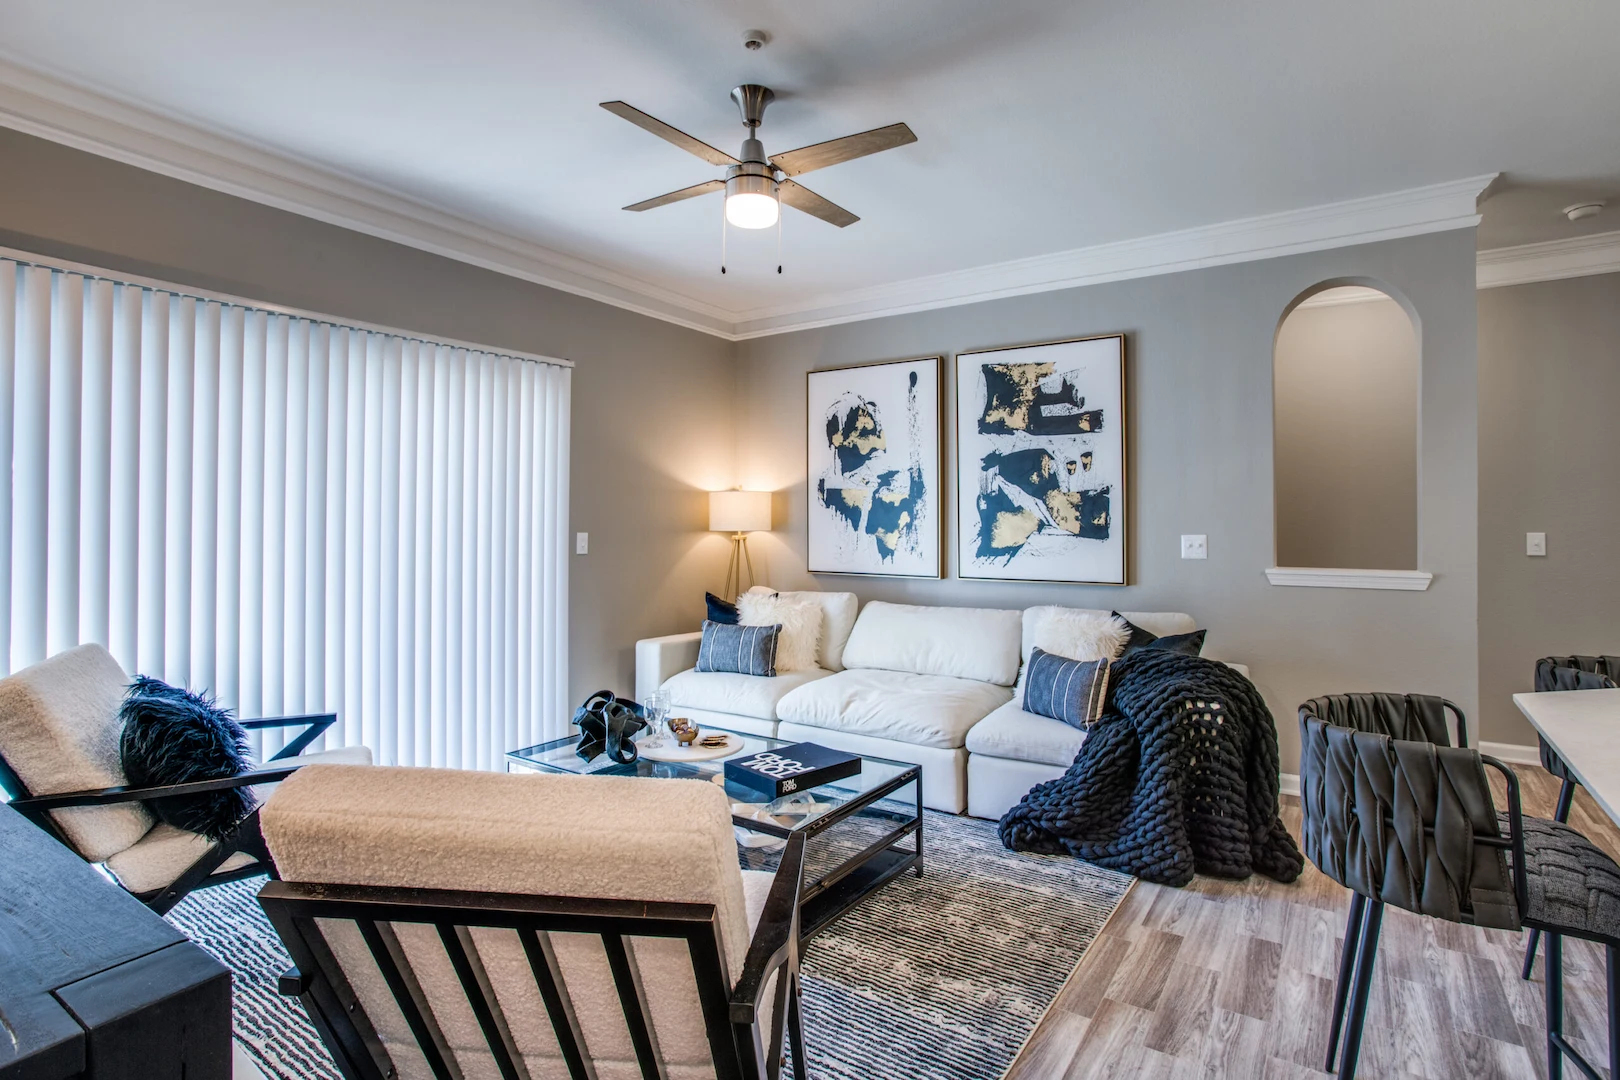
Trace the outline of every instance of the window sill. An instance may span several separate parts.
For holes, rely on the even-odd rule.
[[[1270,583],[1275,586],[1368,589],[1406,591],[1426,591],[1434,577],[1431,573],[1420,571],[1325,568],[1273,567],[1265,571]]]

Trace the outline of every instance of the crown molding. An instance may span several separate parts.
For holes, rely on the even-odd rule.
[[[741,339],[1014,296],[1171,273],[1477,226],[1477,198],[1497,178],[1495,173],[1450,182],[1089,247],[846,292],[805,307],[758,309],[743,313],[735,329]]]
[[[1620,230],[1540,243],[1481,251],[1477,260],[1477,287],[1483,289],[1601,274],[1620,272]]]
[[[0,125],[184,181],[711,334],[729,338],[733,314],[699,300],[494,230],[424,201],[236,138],[142,108],[29,68],[0,55]]]
[[[134,166],[734,341],[898,314],[1476,226],[1478,196],[1495,178],[1488,175],[848,291],[811,296],[796,304],[744,310],[731,310],[499,231],[417,198],[89,89],[0,55],[0,124]]]

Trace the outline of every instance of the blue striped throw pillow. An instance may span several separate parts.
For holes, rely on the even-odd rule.
[[[700,672],[723,672],[768,677],[775,677],[779,635],[782,628],[780,624],[765,626],[724,624],[707,620],[703,624],[696,670]]]
[[[1025,711],[1060,720],[1077,728],[1089,727],[1101,715],[1106,697],[1110,661],[1105,658],[1087,662],[1073,660],[1034,648],[1028,661],[1023,707]]]

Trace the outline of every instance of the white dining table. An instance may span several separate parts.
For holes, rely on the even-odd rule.
[[[1514,694],[1513,702],[1535,729],[1557,753],[1580,783],[1611,819],[1620,825],[1620,689],[1596,689]]]

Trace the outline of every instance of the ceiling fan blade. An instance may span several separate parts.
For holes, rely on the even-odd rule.
[[[601,107],[655,135],[703,159],[713,165],[722,166],[739,164],[738,159],[699,140],[621,101],[601,102]]]
[[[905,123],[891,125],[778,154],[771,156],[771,164],[788,176],[793,176],[915,142],[918,138]]]
[[[622,209],[630,211],[644,211],[724,189],[725,181],[715,179],[626,206]]]
[[[841,228],[846,227],[860,220],[857,216],[791,180],[782,180],[779,186],[779,197],[783,203]]]

